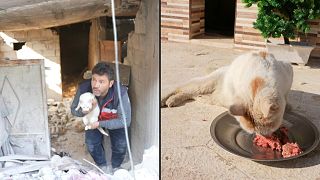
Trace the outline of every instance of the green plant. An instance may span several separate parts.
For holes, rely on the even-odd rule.
[[[257,4],[258,10],[258,16],[256,20],[253,24],[255,28],[260,30],[263,37],[267,39],[271,37],[278,38],[282,36],[284,39],[285,44],[290,44],[289,38],[294,39],[298,32],[306,34],[310,30],[310,26],[307,21],[320,18],[320,0],[242,0],[243,3],[245,3],[246,7],[250,7],[254,4]]]

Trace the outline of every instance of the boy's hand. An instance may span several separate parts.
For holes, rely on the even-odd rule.
[[[90,124],[90,129],[95,129],[99,127],[99,122],[95,122]]]
[[[95,97],[92,103],[92,109],[96,107],[98,104],[97,99]]]

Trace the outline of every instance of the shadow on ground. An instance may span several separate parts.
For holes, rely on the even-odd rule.
[[[320,67],[320,57],[316,57],[312,56],[312,54],[315,54],[315,50],[312,51],[310,56],[311,56],[313,57],[310,57],[307,64],[305,64],[311,68],[315,69],[319,69]]]
[[[319,133],[320,111],[318,110],[320,106],[320,95],[306,92],[303,91],[291,90],[289,94],[289,103],[292,107],[291,111],[292,111],[301,115],[305,117],[309,120],[317,127]],[[313,166],[320,164],[320,147],[318,143],[318,146],[313,150],[309,153],[296,159],[282,161],[280,162],[256,162],[258,163],[270,166],[282,168],[301,168]]]

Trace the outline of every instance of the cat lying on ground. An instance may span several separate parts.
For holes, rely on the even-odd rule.
[[[263,135],[269,135],[280,127],[282,123],[288,94],[292,84],[293,78],[293,73],[292,66],[288,63],[276,60],[273,55],[262,51],[260,52],[252,52],[242,55],[237,58],[228,66],[221,67],[207,76],[193,79],[181,86],[177,88],[161,98],[161,107],[166,106],[170,107],[177,106],[187,100],[192,99],[197,96],[203,94],[210,94],[213,103],[228,108],[230,114],[236,118],[242,128],[249,133],[257,133]]]
[[[90,124],[95,122],[98,121],[98,117],[100,113],[100,109],[96,101],[97,101],[95,97],[92,93],[88,92],[87,93],[81,94],[79,98],[79,102],[77,108],[74,110],[79,110],[80,106],[81,107],[83,112],[90,112],[83,117],[83,122],[85,125],[85,130],[91,129],[91,128]],[[96,128],[103,134],[107,136],[109,135],[100,127]],[[95,107],[91,107],[94,105],[95,105]]]

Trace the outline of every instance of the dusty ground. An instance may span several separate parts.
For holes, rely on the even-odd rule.
[[[51,139],[51,147],[55,149],[57,153],[64,153],[71,156],[72,158],[80,161],[84,158],[92,162],[93,161],[86,148],[84,141],[84,130],[82,124],[81,118],[78,118],[71,115],[70,110],[71,98],[66,98],[61,102],[52,102],[47,104],[49,108],[48,113],[49,126]]]
[[[188,102],[182,106],[173,108],[161,108],[161,179],[173,179],[177,180],[181,179],[185,180],[190,179],[320,179],[320,150],[319,146],[312,152],[300,158],[288,161],[269,163],[258,163],[232,154],[224,150],[213,141],[210,134],[210,126],[212,122],[217,116],[227,110],[218,106],[208,104],[201,100]],[[230,45],[221,46],[217,43],[220,48],[202,45],[207,43],[199,43],[193,41],[189,43],[161,43],[161,91],[164,93],[178,84],[196,76],[206,75],[213,70],[223,65],[228,64],[238,55],[244,52],[232,49]],[[308,67],[294,66],[294,80],[292,90],[289,97],[289,103],[293,106],[293,111],[303,115],[310,120],[320,129],[320,113],[319,109],[320,105],[320,59],[311,59]],[[232,43],[228,39],[226,43]]]

